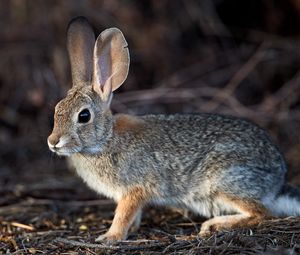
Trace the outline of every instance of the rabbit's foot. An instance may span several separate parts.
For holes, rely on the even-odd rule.
[[[218,232],[226,230],[230,230],[243,227],[246,227],[257,223],[257,218],[251,217],[247,215],[239,214],[235,215],[221,216],[217,216],[213,218],[202,223],[201,229],[199,235],[202,237],[209,237],[215,233]]]
[[[117,233],[109,232],[110,231],[106,232],[107,233],[101,235],[94,240],[97,242],[109,242],[125,240],[126,238],[126,234],[121,233]]]
[[[200,237],[205,238],[207,238],[213,235],[215,232],[223,230],[222,226],[220,224],[212,222],[209,220],[202,224],[201,229],[199,233]]]
[[[214,233],[226,230],[230,230],[239,226],[239,222],[241,222],[247,216],[241,215],[230,215],[226,216],[217,216],[213,218],[202,223],[201,229],[199,235],[202,237],[207,237],[205,238],[212,236]]]

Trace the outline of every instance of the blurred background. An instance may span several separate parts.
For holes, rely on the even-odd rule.
[[[179,0],[167,1],[163,0],[83,1],[1,0],[0,5],[0,193],[0,204],[8,204],[17,199],[15,195],[37,197],[57,197],[61,198],[73,195],[77,198],[91,197],[95,196],[67,167],[64,160],[53,155],[48,150],[46,140],[52,128],[54,106],[63,97],[71,85],[70,67],[66,50],[66,28],[70,19],[79,15],[86,16],[94,26],[97,33],[108,27],[116,26],[122,30],[128,40],[131,57],[130,73],[126,82],[115,94],[112,106],[113,111],[133,114],[191,112],[207,112],[224,113],[247,118],[268,130],[285,155],[289,169],[288,179],[292,182],[300,185],[300,133],[300,2],[296,0]]]

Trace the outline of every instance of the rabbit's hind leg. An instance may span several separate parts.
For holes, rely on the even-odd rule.
[[[229,206],[235,210],[238,213],[233,215],[217,216],[211,219],[206,221],[202,224],[200,233],[198,234],[202,237],[206,237],[211,235],[215,232],[224,230],[228,230],[240,228],[245,228],[254,226],[259,224],[262,220],[271,218],[271,214],[269,212],[262,204],[262,203],[256,200],[247,198],[241,198],[224,194],[218,196],[223,202],[225,206]]]

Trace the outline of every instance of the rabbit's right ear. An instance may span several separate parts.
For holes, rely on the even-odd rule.
[[[128,46],[123,34],[119,29],[115,28],[110,28],[103,31],[98,37],[95,44],[94,51],[94,55],[93,86],[94,91],[101,97],[102,101],[107,103],[108,106],[112,96],[112,92],[121,86],[127,77],[128,73],[130,60]]]
[[[88,82],[90,82],[92,78],[93,63],[93,49],[95,42],[95,35],[93,30],[86,18],[82,17],[76,17],[70,21],[67,31],[67,46],[70,60],[72,77],[73,82],[73,86]]]

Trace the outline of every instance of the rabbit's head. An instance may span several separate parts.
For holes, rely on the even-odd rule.
[[[54,127],[52,132],[48,139],[48,144],[50,149],[60,155],[69,155],[75,153],[85,153],[92,154],[100,152],[107,141],[112,134],[112,124],[113,120],[110,108],[110,104],[112,97],[112,92],[122,85],[127,76],[129,67],[129,52],[127,47],[127,43],[121,31],[116,28],[111,28],[104,31],[100,34],[95,42],[94,31],[85,18],[80,17],[71,21],[68,28],[67,39],[68,50],[71,66],[73,87],[68,91],[68,95],[55,106]]]

